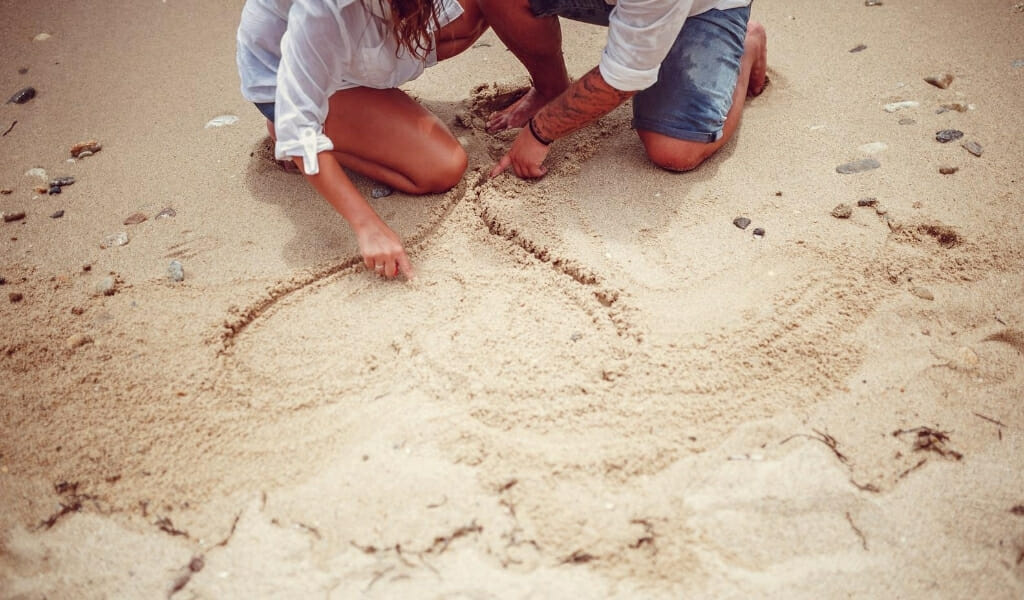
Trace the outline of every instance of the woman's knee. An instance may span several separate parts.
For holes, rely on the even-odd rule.
[[[446,151],[442,153],[424,169],[424,171],[415,181],[422,193],[439,193],[447,191],[457,185],[462,178],[468,166],[468,154],[457,141],[452,140],[452,146]]]

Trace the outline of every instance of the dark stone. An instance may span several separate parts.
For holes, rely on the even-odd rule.
[[[858,53],[868,48],[865,44],[860,44],[848,51],[851,53]]]
[[[36,96],[36,90],[32,87],[26,87],[14,93],[8,101],[8,103],[25,104]]]
[[[751,223],[751,219],[744,217],[738,217],[733,220],[734,225],[744,231]]]
[[[26,67],[21,67],[18,69],[18,73],[23,75],[26,74],[30,70]]]
[[[66,212],[62,209],[57,211],[50,215],[50,218],[54,219],[58,219],[63,217],[65,213]]]
[[[878,168],[881,166],[880,162],[873,158],[866,158],[836,166],[836,172],[843,174],[852,174],[859,173]]]
[[[955,173],[958,171],[958,167],[952,166],[943,166],[939,168],[939,173],[945,175],[950,175]]]
[[[752,233],[754,237],[761,238],[763,238],[765,234],[765,230],[764,229],[759,227],[760,228],[755,228]]]
[[[9,295],[9,301],[12,303],[17,303],[22,301],[24,297],[22,293],[15,292],[11,292]]]
[[[841,203],[834,208],[831,213],[832,216],[839,219],[849,219],[852,215],[852,208],[848,205],[844,203]]]
[[[26,215],[24,211],[18,211],[11,213],[4,213],[3,218],[4,222],[12,222],[19,221],[25,218]]]
[[[868,197],[857,200],[857,207],[872,207],[876,206],[878,202],[876,198],[872,197]]]
[[[947,129],[936,132],[935,140],[941,143],[947,143],[962,138],[964,134],[962,131],[953,129]]]
[[[52,179],[49,184],[51,187],[56,186],[61,187],[71,185],[75,183],[75,178],[71,176],[67,176],[65,177],[60,177]]]
[[[60,194],[62,190],[60,185],[53,185],[51,186],[50,186],[47,193],[50,195],[53,195]]]

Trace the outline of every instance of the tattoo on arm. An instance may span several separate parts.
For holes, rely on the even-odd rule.
[[[607,83],[600,74],[599,68],[595,67],[537,113],[534,118],[534,124],[539,134],[548,139],[556,139],[567,135],[583,127],[608,113],[636,94],[635,91],[624,92],[616,89]]]

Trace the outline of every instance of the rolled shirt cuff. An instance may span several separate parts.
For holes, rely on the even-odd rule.
[[[628,92],[641,91],[653,85],[657,82],[660,67],[660,63],[653,68],[641,70],[629,67],[613,59],[606,51],[602,56],[599,66],[599,70],[606,83],[619,91]]]
[[[287,160],[299,155],[303,160],[304,170],[307,175],[315,175],[319,173],[318,153],[333,150],[333,143],[326,135],[311,128],[306,128],[301,131],[299,140],[277,141],[275,145],[275,157],[279,160]]]

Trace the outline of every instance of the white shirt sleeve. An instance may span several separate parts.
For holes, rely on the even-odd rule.
[[[295,0],[288,13],[288,27],[281,41],[281,59],[278,70],[275,102],[276,158],[283,161],[296,156],[302,157],[306,174],[314,175],[319,172],[318,153],[333,150],[333,143],[324,133],[324,123],[327,116],[329,100],[339,67],[351,58],[354,48],[338,20],[340,7],[349,4],[353,0]]]
[[[599,66],[601,75],[609,85],[621,91],[640,91],[656,83],[661,64],[670,50],[694,4],[694,0],[619,0],[611,13],[607,41]]]

